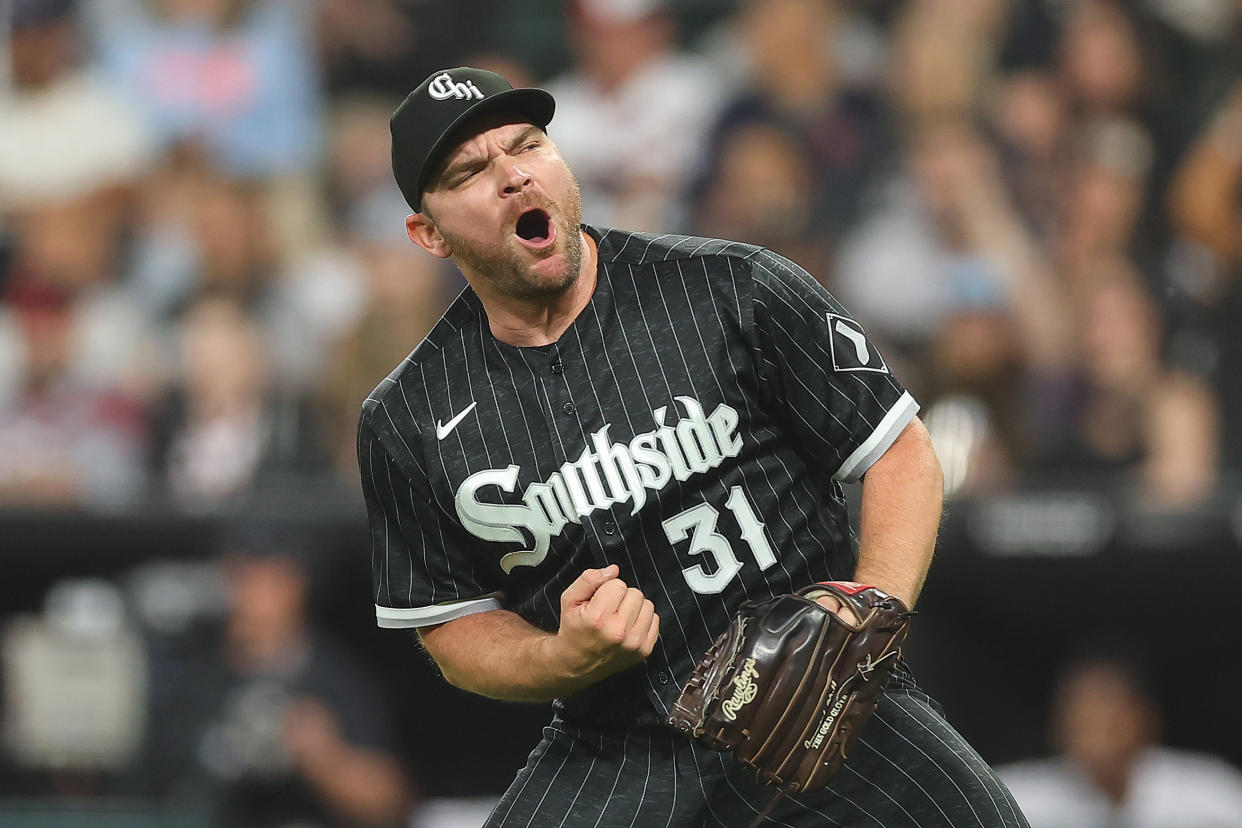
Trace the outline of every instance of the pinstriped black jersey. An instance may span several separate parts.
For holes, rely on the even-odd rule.
[[[476,612],[506,607],[549,632],[558,628],[559,594],[585,569],[618,563],[622,579],[652,600],[661,618],[661,639],[647,662],[588,689],[569,704],[587,715],[664,716],[683,679],[745,599],[760,599],[816,581],[850,576],[856,554],[839,481],[855,480],[883,453],[918,410],[855,320],[801,267],[767,250],[733,242],[667,235],[659,236],[585,227],[598,243],[598,283],[592,299],[556,344],[538,347],[513,347],[492,337],[484,308],[471,290],[464,291],[424,341],[366,400],[359,432],[359,463],[371,527],[374,600],[380,626],[417,628]]]

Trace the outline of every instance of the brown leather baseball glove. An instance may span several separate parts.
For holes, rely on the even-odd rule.
[[[739,763],[754,768],[760,781],[780,787],[783,793],[812,791],[824,787],[840,766],[874,708],[894,666],[912,614],[900,600],[870,586],[849,582],[825,582],[762,602],[744,602],[728,630],[718,638],[694,671],[667,720],[669,725],[694,737],[703,747],[732,752]],[[828,594],[835,596],[861,620],[856,626],[820,605],[815,598]]]

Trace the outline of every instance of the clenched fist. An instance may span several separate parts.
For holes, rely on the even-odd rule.
[[[562,593],[560,626],[556,638],[556,644],[568,668],[579,678],[592,683],[637,663],[651,654],[659,635],[659,617],[651,603],[638,588],[630,587],[618,577],[619,569],[615,564],[601,569],[587,569]]]

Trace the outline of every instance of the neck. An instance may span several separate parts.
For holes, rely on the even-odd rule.
[[[546,345],[556,342],[588,304],[594,293],[597,281],[597,247],[594,239],[584,231],[579,230],[582,236],[582,259],[577,278],[564,292],[552,298],[528,301],[511,299],[501,301],[480,296],[488,315],[490,329],[496,338],[508,344],[521,347]]]

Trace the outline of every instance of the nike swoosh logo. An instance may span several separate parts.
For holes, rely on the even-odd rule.
[[[472,403],[446,423],[437,420],[436,428],[436,432],[438,440],[442,440],[451,433],[458,423],[472,411],[477,404],[477,401]]]

